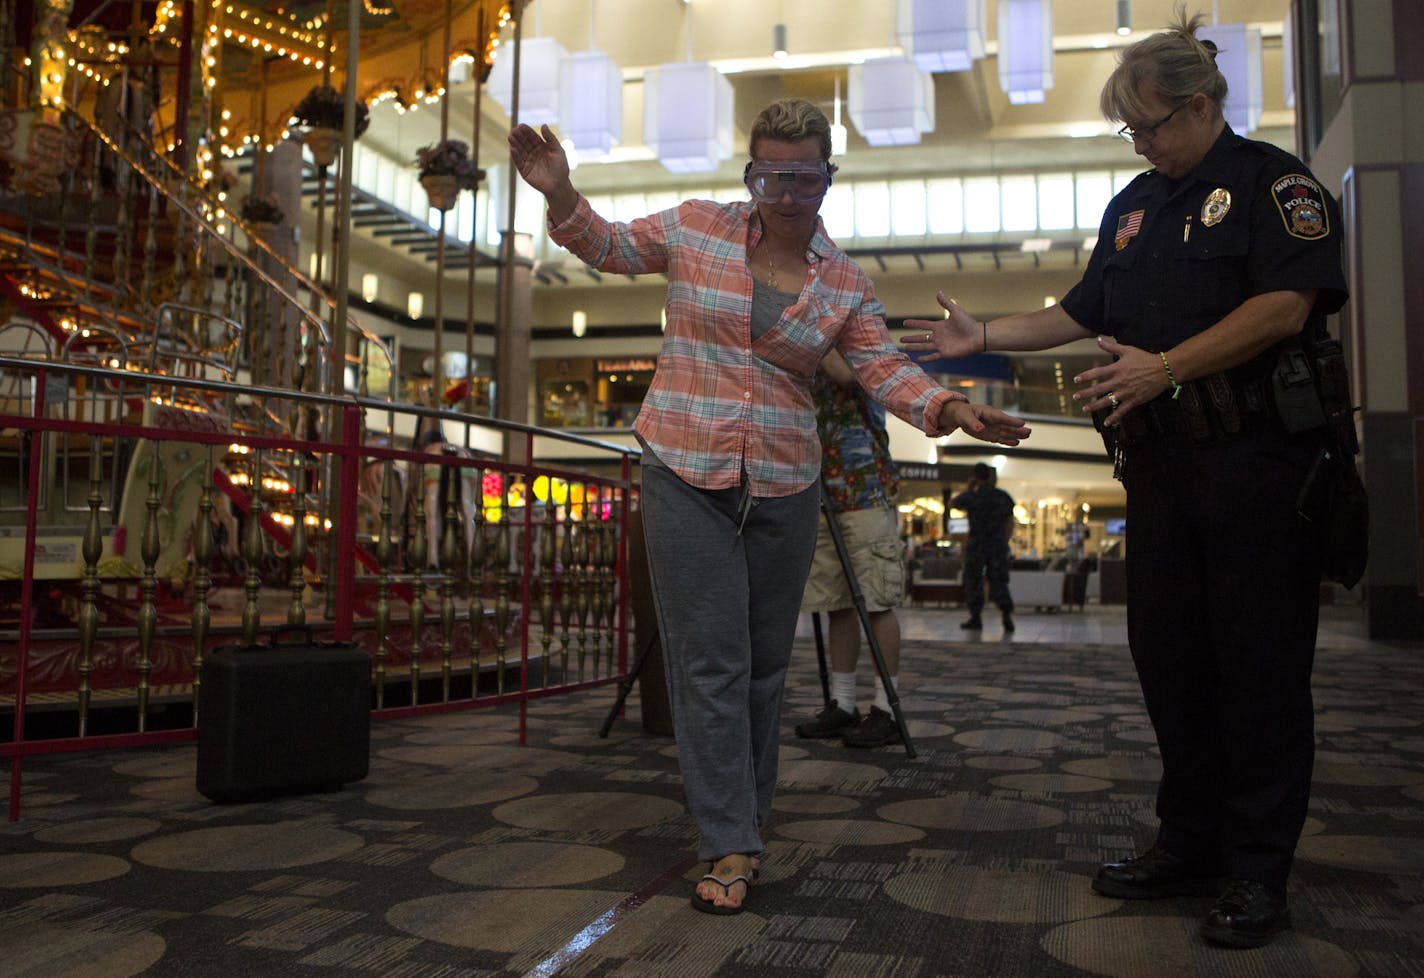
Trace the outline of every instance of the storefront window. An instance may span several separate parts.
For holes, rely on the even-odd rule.
[[[548,427],[575,427],[584,426],[588,423],[589,403],[589,387],[587,382],[578,380],[555,380],[543,382],[540,389],[541,425]]]
[[[571,358],[553,358],[537,362],[536,371],[539,385],[540,417],[538,423],[547,427],[587,427],[611,429],[631,428],[649,388],[656,363],[653,357],[628,357],[615,359]]]
[[[652,379],[655,363],[652,358],[630,358],[619,360],[601,360],[597,362],[597,393],[596,422],[598,426],[608,428],[625,428],[632,427]]]

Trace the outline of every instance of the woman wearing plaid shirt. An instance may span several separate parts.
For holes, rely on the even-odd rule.
[[[566,156],[552,130],[517,126],[508,137],[513,161],[526,181],[546,197],[551,238],[594,268],[620,274],[664,273],[668,279],[666,330],[655,375],[634,427],[644,451],[641,501],[653,589],[686,797],[701,836],[698,854],[712,864],[691,899],[697,909],[722,915],[740,912],[756,873],[776,781],[781,695],[819,521],[820,448],[810,385],[820,360],[832,347],[840,351],[872,397],[931,437],[960,429],[979,439],[1013,445],[1030,433],[1021,421],[937,385],[893,344],[884,325],[884,309],[865,274],[827,236],[817,213],[832,177],[829,122],[813,102],[790,97],[766,106],[752,127],[745,179],[753,200],[725,205],[697,199],[629,223],[610,223],[595,213],[571,184]]]

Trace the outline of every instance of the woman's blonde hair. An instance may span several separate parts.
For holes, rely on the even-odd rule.
[[[1227,94],[1227,82],[1215,64],[1217,49],[1211,41],[1197,40],[1196,33],[1205,20],[1200,12],[1188,19],[1184,4],[1177,4],[1173,22],[1163,31],[1154,34],[1124,49],[1100,96],[1100,112],[1109,120],[1143,119],[1145,115],[1142,92],[1145,88],[1166,105],[1180,106],[1198,92],[1205,94],[1220,111]]]
[[[821,158],[828,162],[831,155],[831,141],[830,122],[820,108],[812,101],[798,97],[787,97],[775,101],[766,106],[757,116],[750,130],[748,147],[749,155],[755,158],[757,145],[760,139],[767,138],[793,142],[812,137],[818,138]]]

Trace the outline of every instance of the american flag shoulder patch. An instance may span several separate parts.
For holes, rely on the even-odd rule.
[[[1120,216],[1114,240],[1116,250],[1121,251],[1140,230],[1145,210],[1137,210]]]

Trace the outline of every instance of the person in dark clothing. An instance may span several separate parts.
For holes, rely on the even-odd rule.
[[[1221,113],[1227,90],[1211,43],[1197,38],[1202,19],[1180,12],[1176,24],[1125,49],[1100,98],[1104,116],[1127,123],[1119,131],[1152,166],[1111,200],[1083,278],[1056,306],[981,323],[946,299],[950,319],[925,321],[906,348],[959,357],[970,351],[1042,349],[1093,335],[1112,361],[1079,373],[1075,396],[1098,421],[1127,492],[1128,639],[1162,758],[1156,843],[1142,855],[1100,866],[1092,888],[1125,899],[1217,894],[1199,929],[1208,942],[1236,947],[1259,947],[1290,925],[1286,886],[1307,810],[1314,754],[1311,676],[1319,609],[1320,538],[1298,511],[1298,498],[1331,435],[1324,420],[1303,420],[1285,385],[1293,367],[1305,367],[1301,341],[1325,335],[1325,317],[1345,304],[1340,216],[1334,201],[1299,159],[1279,148],[1235,135]]]
[[[981,461],[976,464],[968,488],[951,500],[951,506],[967,513],[969,526],[963,574],[966,603],[970,616],[960,627],[969,630],[982,630],[981,612],[985,602],[984,579],[987,574],[990,597],[1001,611],[1004,631],[1010,633],[1015,630],[1012,614],[1014,606],[1009,587],[1010,537],[1012,533],[1015,501],[1009,493],[996,487],[997,469]]]

